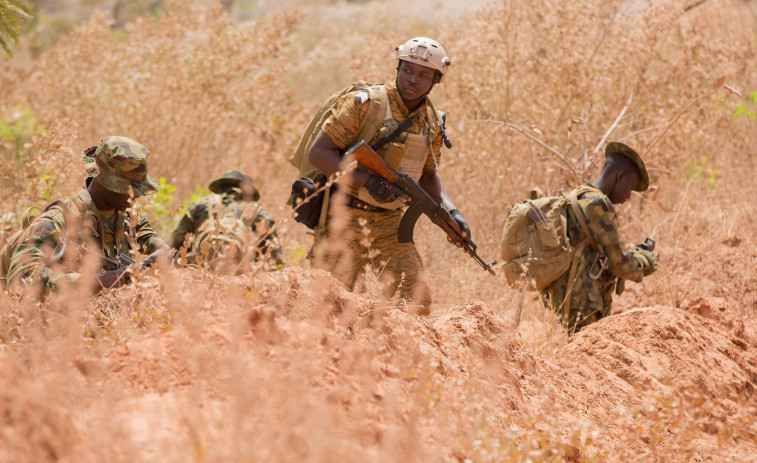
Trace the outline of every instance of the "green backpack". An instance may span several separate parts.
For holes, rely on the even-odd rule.
[[[579,259],[586,244],[586,240],[572,247],[567,234],[567,207],[570,203],[583,230],[591,244],[596,247],[593,238],[585,222],[583,214],[577,203],[577,196],[590,190],[588,186],[580,186],[566,195],[562,193],[556,196],[543,196],[539,190],[532,190],[529,199],[518,203],[511,207],[504,221],[501,243],[501,256],[504,263],[503,270],[509,285],[515,287],[520,282],[526,282],[526,289],[540,291],[544,289],[568,271],[572,274],[570,281],[574,278]]]

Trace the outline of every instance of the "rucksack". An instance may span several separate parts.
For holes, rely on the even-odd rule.
[[[8,240],[0,251],[0,280],[4,280],[8,275],[10,268],[13,255],[16,249],[22,244],[22,240],[25,236],[25,232],[29,228],[36,218],[53,207],[62,205],[65,200],[57,200],[48,204],[45,208],[40,211],[38,207],[33,206],[26,209],[22,216],[22,228],[14,233]]]
[[[346,94],[358,90],[366,90],[370,102],[369,109],[362,121],[362,125],[358,134],[358,140],[370,140],[382,127],[388,104],[388,99],[386,89],[383,85],[372,85],[362,81],[358,81],[330,95],[313,117],[289,159],[290,164],[299,170],[299,176],[292,186],[292,193],[287,203],[294,208],[294,216],[295,220],[306,225],[309,229],[323,228],[326,220],[330,196],[332,188],[325,186],[325,176],[308,161],[308,153],[315,139],[325,122],[331,115],[331,109],[338,100]],[[300,191],[302,182],[320,184],[319,188],[311,190],[307,189]]]
[[[325,122],[331,115],[331,109],[338,100],[345,94],[358,90],[366,91],[371,102],[368,111],[363,119],[357,139],[369,141],[382,126],[388,103],[386,88],[382,85],[373,85],[362,81],[358,81],[330,95],[313,117],[289,159],[290,164],[299,169],[299,177],[306,177],[315,180],[323,174],[308,161],[308,153],[315,139]]]
[[[540,196],[539,192],[532,190],[529,199],[515,204],[510,209],[504,221],[501,243],[501,256],[504,263],[503,270],[509,286],[518,286],[518,282],[526,282],[525,289],[541,291],[568,271],[575,274],[577,264],[586,244],[586,240],[572,246],[567,235],[567,208],[570,204],[590,244],[596,248],[596,244],[585,222],[585,218],[577,202],[577,196],[591,190],[589,186],[583,185],[566,194],[562,193],[556,196]]]
[[[239,218],[233,210],[238,206],[233,202],[225,206],[221,195],[211,195],[209,199],[207,212],[208,216],[199,226],[192,243],[192,252],[187,254],[190,262],[200,264],[209,269],[219,271],[223,265],[234,267],[245,259],[251,245],[255,244],[257,238],[251,228],[251,224],[255,217],[251,217],[248,224],[246,220],[246,211]],[[249,256],[251,261],[253,256]]]

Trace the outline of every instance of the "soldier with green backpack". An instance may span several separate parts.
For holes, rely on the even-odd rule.
[[[638,282],[656,270],[657,257],[652,254],[654,240],[648,239],[652,246],[640,246],[633,250],[626,250],[621,246],[614,204],[620,204],[628,200],[633,190],[643,192],[648,188],[649,180],[645,166],[639,154],[623,143],[613,142],[606,145],[606,159],[599,177],[591,184],[581,185],[567,194],[549,197],[533,192],[530,199],[512,206],[505,220],[501,246],[505,277],[511,286],[525,285],[527,289],[540,291],[546,306],[555,311],[570,332],[574,332],[610,314],[613,290],[619,295],[622,291],[624,279]]]
[[[296,219],[314,229],[314,265],[329,270],[348,287],[353,288],[362,270],[369,264],[380,274],[387,296],[399,291],[400,297],[417,305],[420,313],[428,313],[431,301],[430,291],[422,276],[422,262],[414,244],[398,242],[398,228],[406,198],[398,187],[360,167],[340,178],[339,183],[344,194],[332,201],[336,188],[332,183],[345,166],[341,165],[344,152],[362,141],[371,145],[393,171],[409,176],[450,213],[452,227],[463,236],[470,236],[470,230],[463,216],[448,197],[437,173],[442,143],[452,147],[444,132],[444,115],[436,110],[427,96],[432,88],[443,79],[451,63],[444,50],[436,41],[422,37],[417,37],[396,48],[398,61],[396,79],[383,85],[355,84],[332,95],[313,119],[289,162],[300,169],[300,179],[293,184],[291,201]],[[342,214],[328,213],[341,203],[347,206]]]
[[[275,270],[284,266],[283,252],[278,240],[276,224],[274,220],[259,204],[260,194],[249,176],[240,170],[231,170],[209,184],[209,188],[213,194],[202,197],[193,202],[182,216],[172,233],[171,246],[179,251],[179,264],[196,264],[219,273],[241,273],[251,270],[254,262],[258,262],[266,269]]]

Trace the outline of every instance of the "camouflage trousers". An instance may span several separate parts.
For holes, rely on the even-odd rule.
[[[313,265],[331,272],[335,277],[352,290],[355,286],[360,276],[369,265],[377,275],[383,294],[387,297],[391,297],[395,294],[414,305],[421,306],[418,311],[422,314],[429,314],[431,297],[429,288],[422,275],[423,265],[414,243],[399,243],[397,237],[402,210],[380,213],[348,208],[342,213],[329,218],[328,231],[315,237],[313,249]]]
[[[611,314],[612,296],[615,285],[616,279],[609,271],[605,271],[597,280],[591,280],[584,269],[577,273],[569,297],[566,298],[570,284],[567,272],[559,278],[548,287],[541,291],[542,300],[547,308],[555,312],[563,325],[568,329],[569,333],[574,333],[579,331],[584,327]]]

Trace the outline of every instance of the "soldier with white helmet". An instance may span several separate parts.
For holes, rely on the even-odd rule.
[[[379,85],[367,85],[345,94],[335,101],[309,149],[307,160],[327,177],[339,171],[343,152],[361,141],[370,144],[394,171],[410,176],[437,202],[450,212],[452,219],[450,225],[464,236],[470,236],[470,229],[462,215],[449,198],[437,173],[442,143],[451,147],[444,130],[444,115],[436,110],[428,97],[433,87],[443,79],[452,62],[438,42],[424,37],[416,37],[395,48],[398,61],[395,81]],[[429,313],[431,300],[430,291],[422,276],[422,261],[413,243],[398,243],[397,235],[405,197],[398,187],[359,167],[350,175],[346,189],[347,225],[343,228],[328,226],[320,233],[316,229],[314,247],[315,265],[328,269],[350,288],[354,287],[360,273],[369,263],[378,273],[388,296],[398,290],[401,298],[412,301],[423,314]]]

